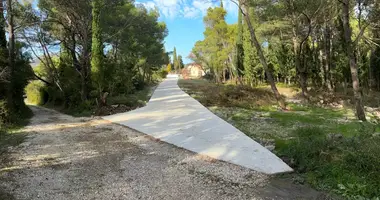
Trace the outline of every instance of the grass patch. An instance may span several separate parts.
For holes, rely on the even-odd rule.
[[[369,122],[359,122],[351,109],[339,108],[324,108],[312,105],[304,105],[295,103],[289,104],[290,111],[279,111],[272,93],[266,87],[252,88],[230,85],[218,85],[202,80],[181,80],[179,84],[181,88],[199,101],[217,115],[230,123],[263,145],[276,145],[275,153],[291,166],[309,183],[317,189],[333,192],[347,199],[374,199],[380,196],[380,150],[380,126]]]
[[[371,199],[376,197],[380,197],[380,160],[378,156],[380,152],[380,137],[375,137],[367,132],[363,132],[355,136],[349,137],[336,137],[326,134],[324,130],[317,127],[310,126],[296,129],[293,133],[293,139],[287,140],[276,140],[276,147],[277,154],[282,157],[286,157],[294,168],[305,176],[308,182],[318,189],[333,191],[349,199]]]

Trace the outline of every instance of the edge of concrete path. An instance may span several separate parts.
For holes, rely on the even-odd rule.
[[[181,79],[177,76],[178,77],[172,76],[174,77],[167,77],[165,80],[169,78],[178,78],[177,81],[177,87],[188,96],[194,100],[200,105],[211,112],[213,115],[226,123],[233,127],[239,131],[247,137],[252,140],[263,148],[271,154],[279,159],[288,169],[284,170],[280,172],[271,173],[267,173],[261,172],[262,173],[272,175],[285,174],[294,172],[294,169],[292,168],[280,158],[275,154],[269,150],[253,139],[249,137],[242,131],[234,126],[230,123],[220,117],[209,110],[206,106],[202,105],[199,101],[190,96],[189,94],[184,91],[183,91],[181,87],[179,87],[178,82]],[[241,165],[234,163],[230,161],[223,160],[215,158],[212,159],[217,159],[217,160],[240,166],[247,168],[246,166]],[[202,155],[210,157],[208,155],[196,152],[194,152]],[[173,143],[172,145],[174,145]],[[180,148],[182,148],[181,146]],[[188,150],[187,148],[186,150]],[[190,149],[189,151],[191,151]],[[255,171],[257,171],[256,169]]]
[[[132,129],[144,134],[150,137],[157,139],[162,142],[164,142],[168,144],[173,145],[179,148],[185,149],[185,150],[193,152],[200,155],[209,157],[213,159],[216,159],[223,162],[228,162],[228,163],[244,167],[256,171],[266,174],[270,174],[270,175],[290,173],[294,170],[290,167],[281,159],[276,155],[251,138],[250,138],[244,133],[228,122],[216,115],[198,101],[197,100],[193,98],[179,87],[178,82],[179,78],[178,75],[168,75],[168,77],[162,82],[169,80],[177,81],[176,82],[176,87],[187,96],[191,98],[194,101],[205,109],[209,111],[215,117],[232,127],[238,131],[250,140],[260,146],[260,149],[262,149],[272,156],[275,157],[278,163],[281,167],[276,170],[271,170],[267,171],[263,170],[259,170],[255,167],[252,168],[238,163],[235,162],[237,161],[226,159],[220,158],[216,158],[204,153],[200,152],[193,151],[193,150],[182,147],[170,142],[154,137],[152,134],[136,129],[125,124],[115,122],[109,119],[112,115],[103,117],[103,119],[108,121],[112,123],[118,124]],[[155,92],[159,87],[159,84],[154,90],[152,94],[151,98],[153,97]],[[124,112],[126,113],[121,113],[115,115],[122,115],[127,113],[129,112]],[[141,109],[144,108],[142,107],[135,110]],[[151,99],[150,99],[148,103],[149,103]]]

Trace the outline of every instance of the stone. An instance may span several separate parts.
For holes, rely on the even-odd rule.
[[[274,151],[275,147],[274,145],[269,145],[264,147],[270,151]]]
[[[380,132],[376,132],[371,135],[374,137],[380,137]]]
[[[327,135],[327,138],[331,140],[336,139],[342,139],[343,138],[343,134],[337,133],[338,134],[334,133],[331,133]]]

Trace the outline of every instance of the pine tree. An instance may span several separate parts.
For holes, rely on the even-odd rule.
[[[238,30],[236,42],[236,62],[238,77],[240,84],[242,84],[242,80],[241,80],[243,75],[244,69],[243,61],[244,57],[243,40],[243,22],[242,13],[240,9],[239,8],[238,21]]]
[[[273,75],[271,71],[270,70],[267,60],[264,55],[264,53],[262,47],[257,38],[256,31],[256,30],[251,21],[250,15],[251,15],[250,11],[252,7],[248,6],[247,7],[246,0],[239,0],[245,2],[240,5],[246,5],[242,7],[245,11],[245,22],[247,23],[249,32],[251,37],[251,44],[256,48],[256,52],[259,59],[265,71],[266,77],[270,85],[276,99],[279,105],[282,109],[286,109],[286,105],[285,101],[282,97],[278,90],[274,78],[273,80]]]

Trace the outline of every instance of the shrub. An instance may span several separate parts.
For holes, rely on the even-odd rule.
[[[302,127],[295,130],[294,134],[296,139],[290,141],[288,145],[289,148],[286,148],[284,152],[286,156],[288,156],[292,159],[294,163],[291,163],[301,172],[313,170],[324,164],[325,162],[329,160],[328,155],[324,153],[329,149],[329,144],[327,139],[321,128],[315,127]]]
[[[6,103],[6,101],[0,101],[0,128],[6,123],[9,118],[9,114],[8,109]]]
[[[158,71],[159,74],[161,78],[166,78],[168,74],[168,71],[166,69],[162,68],[162,69]]]
[[[276,147],[278,154],[283,157],[287,157],[288,163],[299,172],[305,174],[309,182],[317,188],[331,190],[349,199],[360,199],[380,197],[380,160],[378,156],[380,153],[380,137],[375,137],[365,132],[353,137],[346,137],[327,134],[321,129],[317,127],[302,127],[295,130],[293,139],[285,141],[278,141]],[[363,129],[363,131],[369,131],[369,129]]]
[[[40,81],[31,81],[27,86],[25,89],[25,94],[26,92],[28,102],[29,102],[36,105],[43,105],[47,102],[48,98],[48,97],[44,83],[43,83]]]

